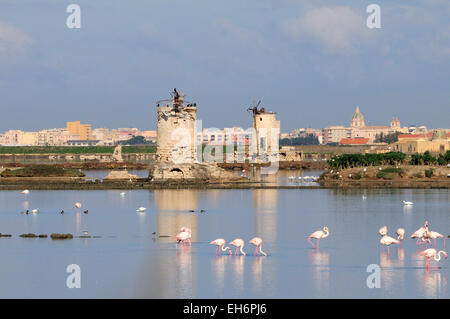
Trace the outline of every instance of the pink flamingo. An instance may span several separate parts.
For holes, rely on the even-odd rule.
[[[397,240],[401,241],[400,242],[400,246],[404,238],[405,233],[405,229],[403,228],[399,228],[396,230]]]
[[[310,235],[309,236],[307,240],[313,247],[318,249],[319,247],[319,242],[321,238],[325,238],[329,236],[329,231],[327,226],[323,227],[323,230],[319,230],[314,232]],[[309,239],[313,238],[317,239],[316,244],[316,246],[314,246],[314,243]]]
[[[420,254],[425,256],[426,259],[427,257],[426,264],[426,268],[428,269],[430,268],[429,263],[431,258],[434,258],[435,261],[440,261],[441,257],[441,253],[442,254],[447,258],[447,253],[443,250],[442,250],[438,252],[435,250],[437,249],[429,248],[420,253]],[[438,268],[440,267],[435,267]]]
[[[381,236],[383,236],[387,235],[388,230],[387,227],[388,226],[384,226],[382,227],[378,230],[378,231]]]
[[[388,247],[388,258],[389,256],[389,246],[392,244],[400,244],[400,241],[393,238],[387,235],[384,235],[380,240],[380,244]]]
[[[230,243],[230,245],[234,245],[236,247],[235,252],[235,256],[239,254],[238,249],[239,249],[241,253],[245,256],[246,254],[243,250],[244,244],[244,240],[238,238],[234,240]]]
[[[230,248],[228,246],[224,248],[226,241],[224,239],[220,238],[219,238],[215,240],[210,242],[210,244],[213,244],[217,246],[216,251],[216,257],[217,255],[218,251],[220,256],[221,255],[221,251],[227,251],[228,249],[230,256],[232,253],[232,252]],[[219,249],[220,247],[220,251]]]
[[[190,228],[183,226],[182,228],[181,226],[180,232],[187,232],[191,234],[192,232]]]
[[[187,232],[181,232],[176,235],[175,239],[177,243],[181,242],[184,246],[186,241],[191,245],[191,239],[190,241],[191,235],[191,234]]]
[[[425,223],[424,227],[421,227],[409,237],[413,238],[417,238],[416,242],[416,246],[417,245],[421,246],[422,242],[427,240],[423,240],[424,235],[428,232],[428,221],[425,221]]]
[[[445,236],[435,231],[430,231],[428,234],[428,238],[433,239],[434,239],[434,248],[436,248],[436,239],[439,238],[444,238],[444,250],[445,248]]]
[[[250,243],[254,245],[255,245],[255,253],[257,257],[258,255],[258,249],[259,247],[259,252],[265,256],[267,256],[267,254],[266,253],[262,251],[262,239],[259,237],[254,237],[254,238],[250,240]]]

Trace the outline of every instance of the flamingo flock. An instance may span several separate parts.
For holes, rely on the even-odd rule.
[[[447,254],[445,250],[436,251],[436,238],[444,238],[444,249],[445,249],[445,236],[435,231],[429,230],[429,225],[428,221],[425,221],[424,225],[411,234],[410,238],[416,238],[416,243],[419,247],[419,250],[421,250],[424,243],[426,250],[420,252],[420,254],[426,258],[426,269],[433,268],[428,265],[432,258],[439,263],[442,254],[447,259]],[[387,235],[388,231],[387,226],[383,226],[377,231],[381,237],[380,244],[388,247],[388,258],[389,256],[389,246],[393,244],[397,244],[401,245],[401,243],[404,238],[405,232],[405,228],[400,228],[396,230],[397,239],[394,238]],[[427,245],[430,244],[431,246],[431,239],[435,240],[434,241],[434,248],[428,248]]]
[[[445,250],[436,250],[436,240],[443,237],[443,248],[445,249],[445,244],[446,236],[434,230],[430,230],[428,221],[425,221],[424,225],[411,234],[409,238],[415,238],[420,251],[425,244],[425,250],[419,253],[426,259],[426,269],[433,268],[429,265],[432,258],[437,262],[441,260],[443,255],[446,259],[448,256]],[[389,236],[387,227],[386,225],[379,228],[378,232],[380,236],[380,243],[383,247],[387,245],[388,255],[389,259],[390,246],[394,244],[401,245],[405,237],[405,228],[398,228],[395,233],[396,238]],[[330,234],[328,227],[325,226],[321,229],[313,232],[307,237],[307,241],[311,244],[313,248],[318,250],[320,240],[328,237]],[[191,245],[192,232],[190,228],[184,226],[180,228],[180,231],[176,234],[175,239],[176,243],[180,243],[184,246]],[[226,252],[233,256],[233,250],[227,245],[224,238],[219,238],[208,243],[217,246],[215,254],[220,256]],[[234,246],[234,256],[242,255],[246,256],[244,249],[245,241],[241,238],[236,238],[228,244]],[[261,255],[268,256],[262,249],[263,240],[259,237],[254,237],[248,242],[255,246],[254,255],[257,256]],[[39,214],[39,207],[30,211],[28,210],[21,212],[21,214]],[[402,200],[404,206],[413,206],[413,202]],[[20,192],[20,193],[26,196],[30,194],[30,190],[26,189]],[[136,211],[140,213],[145,213],[146,208],[141,206]],[[82,203],[76,201],[75,206],[78,210],[82,207]],[[434,248],[428,248],[427,246],[432,244],[431,240],[434,240]],[[126,192],[121,192],[120,196],[124,197]],[[84,213],[87,214],[89,210],[85,210]],[[316,239],[315,243],[310,239]],[[60,214],[65,213],[62,210]],[[289,179],[293,179],[292,175]],[[367,198],[365,195],[363,199]]]
[[[254,237],[248,242],[255,246],[254,256],[262,255],[267,257],[267,253],[262,250],[262,239],[259,237]],[[226,242],[223,238],[219,238],[209,243],[217,246],[216,251],[216,255],[219,253],[220,256],[222,251],[229,251],[229,255],[233,254],[230,247],[225,247]],[[245,242],[242,238],[237,238],[230,242],[230,246],[231,245],[235,246],[235,250],[234,255],[237,256],[241,254],[246,257],[246,253],[243,249]]]

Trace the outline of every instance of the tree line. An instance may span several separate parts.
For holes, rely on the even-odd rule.
[[[387,152],[389,153],[371,154],[373,153],[363,154],[345,154],[334,156],[326,162],[332,168],[346,168],[364,166],[394,165],[398,165],[404,163],[406,159],[406,154],[399,152]],[[444,154],[440,154],[437,156],[433,156],[428,150],[423,154],[413,154],[407,164],[414,165],[446,165],[450,164],[450,151],[448,151]]]

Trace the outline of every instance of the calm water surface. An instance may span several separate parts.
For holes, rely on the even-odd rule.
[[[268,189],[264,190],[141,190],[129,191],[122,197],[119,191],[32,191],[26,198],[17,191],[0,191],[0,233],[12,234],[13,238],[0,238],[2,257],[0,268],[1,297],[44,298],[301,298],[449,298],[448,280],[449,260],[439,262],[441,269],[427,271],[413,239],[406,238],[402,248],[391,247],[389,260],[386,252],[379,245],[378,227],[388,225],[390,236],[399,227],[405,227],[408,236],[428,220],[432,229],[447,235],[450,228],[449,210],[450,190],[388,190]],[[209,245],[210,241],[220,237],[230,241],[236,238],[244,238],[247,256],[215,256],[215,246]],[[55,232],[82,235],[83,230],[102,238],[62,240],[19,238],[22,233],[50,234]],[[66,284],[66,266],[77,263],[81,268],[81,289],[67,289]],[[381,289],[369,289],[366,285],[367,274],[366,267],[370,264],[381,265]],[[308,234],[326,225],[332,234],[321,242],[319,251],[314,251],[306,240]],[[183,225],[193,229],[192,247],[188,249],[175,245],[173,237]],[[257,235],[263,238],[267,257],[255,257],[248,240]],[[74,204],[77,200],[83,203],[82,209],[89,209],[88,215],[76,211]],[[38,215],[21,215],[20,210],[40,208]],[[414,207],[403,208],[402,199],[414,201]],[[139,206],[147,207],[146,214],[135,213]],[[188,213],[189,209],[205,209],[206,213]],[[62,209],[66,210],[64,216],[57,213]],[[438,246],[442,248],[443,242],[438,240]]]

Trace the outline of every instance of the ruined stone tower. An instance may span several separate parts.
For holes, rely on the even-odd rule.
[[[184,100],[184,94],[174,89],[172,95],[172,99],[157,101],[157,146],[156,159],[158,162],[183,164],[181,163],[194,163],[196,156],[196,114],[197,110],[196,103],[192,103]]]
[[[256,148],[254,148],[260,161],[278,161],[279,145],[280,121],[276,119],[276,112],[266,112],[265,108],[258,109],[260,102],[255,106],[248,109],[253,112],[253,127],[255,135],[252,139],[252,143],[256,143]]]

